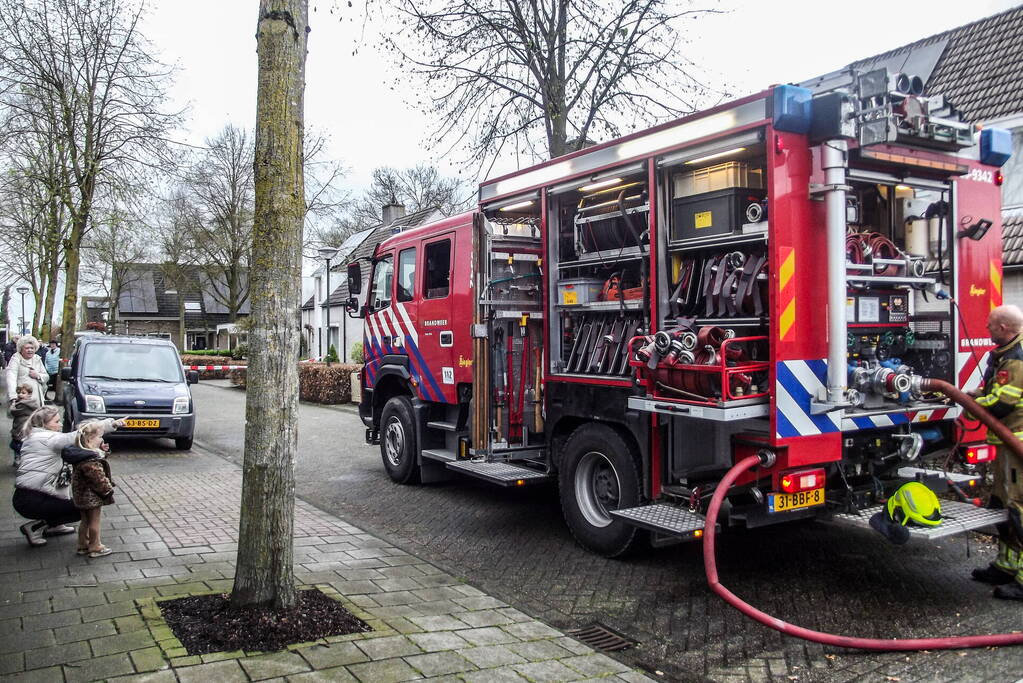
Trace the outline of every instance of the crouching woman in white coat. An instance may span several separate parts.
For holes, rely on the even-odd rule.
[[[30,520],[19,528],[31,545],[45,545],[44,533],[71,533],[75,529],[64,525],[79,521],[81,516],[71,499],[69,481],[64,481],[60,476],[63,465],[61,450],[75,442],[78,432],[63,433],[60,411],[55,406],[45,406],[35,411],[26,422],[21,462],[17,473],[12,504],[18,514]],[[124,421],[109,419],[100,420],[105,434],[123,425]]]

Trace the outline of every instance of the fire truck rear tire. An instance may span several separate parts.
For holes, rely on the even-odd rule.
[[[398,484],[417,484],[420,479],[420,471],[417,459],[418,453],[413,409],[410,400],[407,396],[395,396],[388,400],[382,411],[380,430],[380,445],[383,464],[390,478]]]
[[[637,528],[609,515],[608,510],[633,507],[640,504],[642,494],[639,466],[635,453],[620,433],[610,426],[601,424],[586,424],[576,429],[566,442],[559,472],[559,492],[564,517],[572,534],[581,545],[604,556],[614,557],[626,554],[640,545],[644,537]]]

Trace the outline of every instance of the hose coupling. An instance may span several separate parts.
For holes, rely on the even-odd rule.
[[[772,451],[768,449],[762,449],[758,451],[757,456],[760,460],[760,464],[764,467],[769,468],[773,466],[776,462],[777,458],[776,454]]]

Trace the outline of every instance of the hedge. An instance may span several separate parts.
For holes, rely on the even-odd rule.
[[[325,404],[338,404],[351,402],[351,374],[361,369],[362,365],[342,364],[332,364],[328,367],[325,363],[306,363],[299,363],[299,398],[303,401]],[[246,387],[246,369],[230,370],[230,381],[237,386]]]
[[[182,357],[187,355],[194,356],[231,356],[231,350],[227,349],[207,349],[205,350],[193,350],[181,352]]]

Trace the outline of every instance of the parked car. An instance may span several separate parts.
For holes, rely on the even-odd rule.
[[[108,417],[128,418],[126,426],[111,435],[172,438],[178,450],[192,447],[195,422],[194,406],[188,385],[198,382],[198,372],[184,371],[177,349],[171,341],[155,338],[100,335],[78,337],[69,365],[61,370],[64,382],[65,426],[69,430],[85,420]]]

